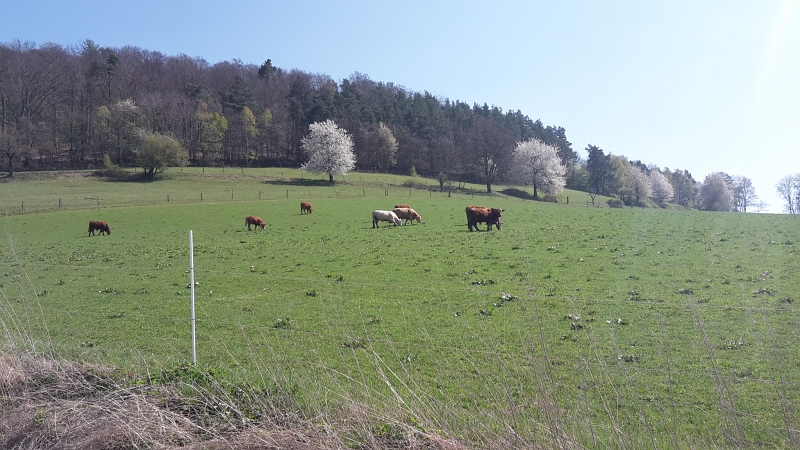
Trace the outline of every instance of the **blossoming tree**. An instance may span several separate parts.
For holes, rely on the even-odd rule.
[[[558,155],[558,149],[554,146],[546,144],[538,139],[533,138],[523,142],[518,142],[513,154],[514,169],[516,177],[522,183],[534,186],[534,198],[538,198],[538,189],[554,194],[562,190],[566,182],[566,169]]]
[[[334,183],[334,175],[344,175],[355,167],[356,158],[353,149],[353,140],[344,129],[339,128],[332,120],[310,124],[310,134],[301,140],[302,148],[308,158],[307,162],[302,165],[300,169],[315,173],[328,173],[330,184]]]

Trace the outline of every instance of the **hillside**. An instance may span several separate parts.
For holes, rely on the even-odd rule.
[[[792,447],[797,441],[798,370],[797,253],[798,231],[792,217],[642,208],[615,209],[578,192],[564,192],[558,204],[501,193],[516,188],[499,186],[491,197],[476,185],[455,183],[442,189],[431,179],[354,172],[334,185],[290,169],[195,170],[171,171],[158,183],[112,182],[90,177],[17,180],[3,184],[4,229],[9,237],[1,248],[5,364],[13,369],[0,385],[13,402],[43,405],[54,377],[76,387],[78,394],[51,394],[59,401],[23,416],[37,437],[56,439],[35,425],[93,422],[96,416],[76,416],[59,423],[62,410],[80,411],[100,398],[150,402],[162,409],[147,417],[177,426],[163,436],[170,445],[237,438],[235,432],[286,432],[313,446],[449,448],[658,447]],[[503,208],[503,230],[468,232],[464,209],[468,204]],[[422,215],[422,224],[372,227],[371,210],[392,208],[397,203],[409,203]],[[193,231],[198,367],[190,365],[189,229]],[[87,236],[88,220],[106,220],[114,231],[109,236]],[[248,231],[243,218],[258,214],[268,224],[265,230]],[[125,438],[138,445],[136,427],[128,422]],[[299,202],[313,202],[313,214],[300,214]],[[206,434],[179,434],[200,427]]]

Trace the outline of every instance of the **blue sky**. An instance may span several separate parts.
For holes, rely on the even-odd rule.
[[[390,81],[415,91],[522,112],[549,125],[563,126],[575,150],[585,159],[588,143],[612,153],[663,167],[686,169],[699,181],[714,170],[752,178],[758,195],[777,213],[782,209],[774,187],[780,178],[800,171],[800,2],[771,0],[647,1],[406,1],[402,2],[360,1],[208,1],[142,0],[133,2],[40,0],[6,1],[0,8],[4,16],[0,39],[78,45],[87,38],[109,48],[130,45],[171,55],[183,53],[213,63],[235,59],[259,65],[269,58],[277,67],[326,74],[339,81],[358,71],[377,81]]]

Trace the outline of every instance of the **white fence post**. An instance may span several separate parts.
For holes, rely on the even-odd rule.
[[[190,276],[191,298],[191,329],[192,351],[192,362],[195,367],[197,363],[196,358],[196,335],[195,304],[195,285],[194,270],[193,247],[193,231],[189,230],[190,260]]]

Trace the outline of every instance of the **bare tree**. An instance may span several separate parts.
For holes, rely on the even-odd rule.
[[[792,175],[788,175],[781,179],[776,186],[777,191],[784,201],[784,212],[791,214],[796,214],[800,213],[800,172]]]
[[[762,200],[759,199],[753,203],[752,206],[753,211],[757,213],[760,213],[766,210],[769,206],[769,204]]]
[[[752,180],[743,176],[734,176],[732,182],[732,195],[733,201],[732,210],[736,212],[742,212],[746,213],[748,206],[753,206],[758,200]]]
[[[487,192],[492,193],[491,186],[501,173],[505,171],[510,161],[509,154],[513,151],[514,140],[510,131],[495,121],[487,118],[479,117],[474,122],[468,134],[468,145],[473,170],[486,182]]]
[[[0,109],[0,135],[3,135],[1,152],[7,161],[9,178],[14,176],[15,165],[24,156],[33,155],[45,141],[48,127],[45,120],[46,112],[53,104],[61,78],[59,67],[63,52],[60,48],[44,47],[37,49],[32,43],[16,41],[0,53]]]

